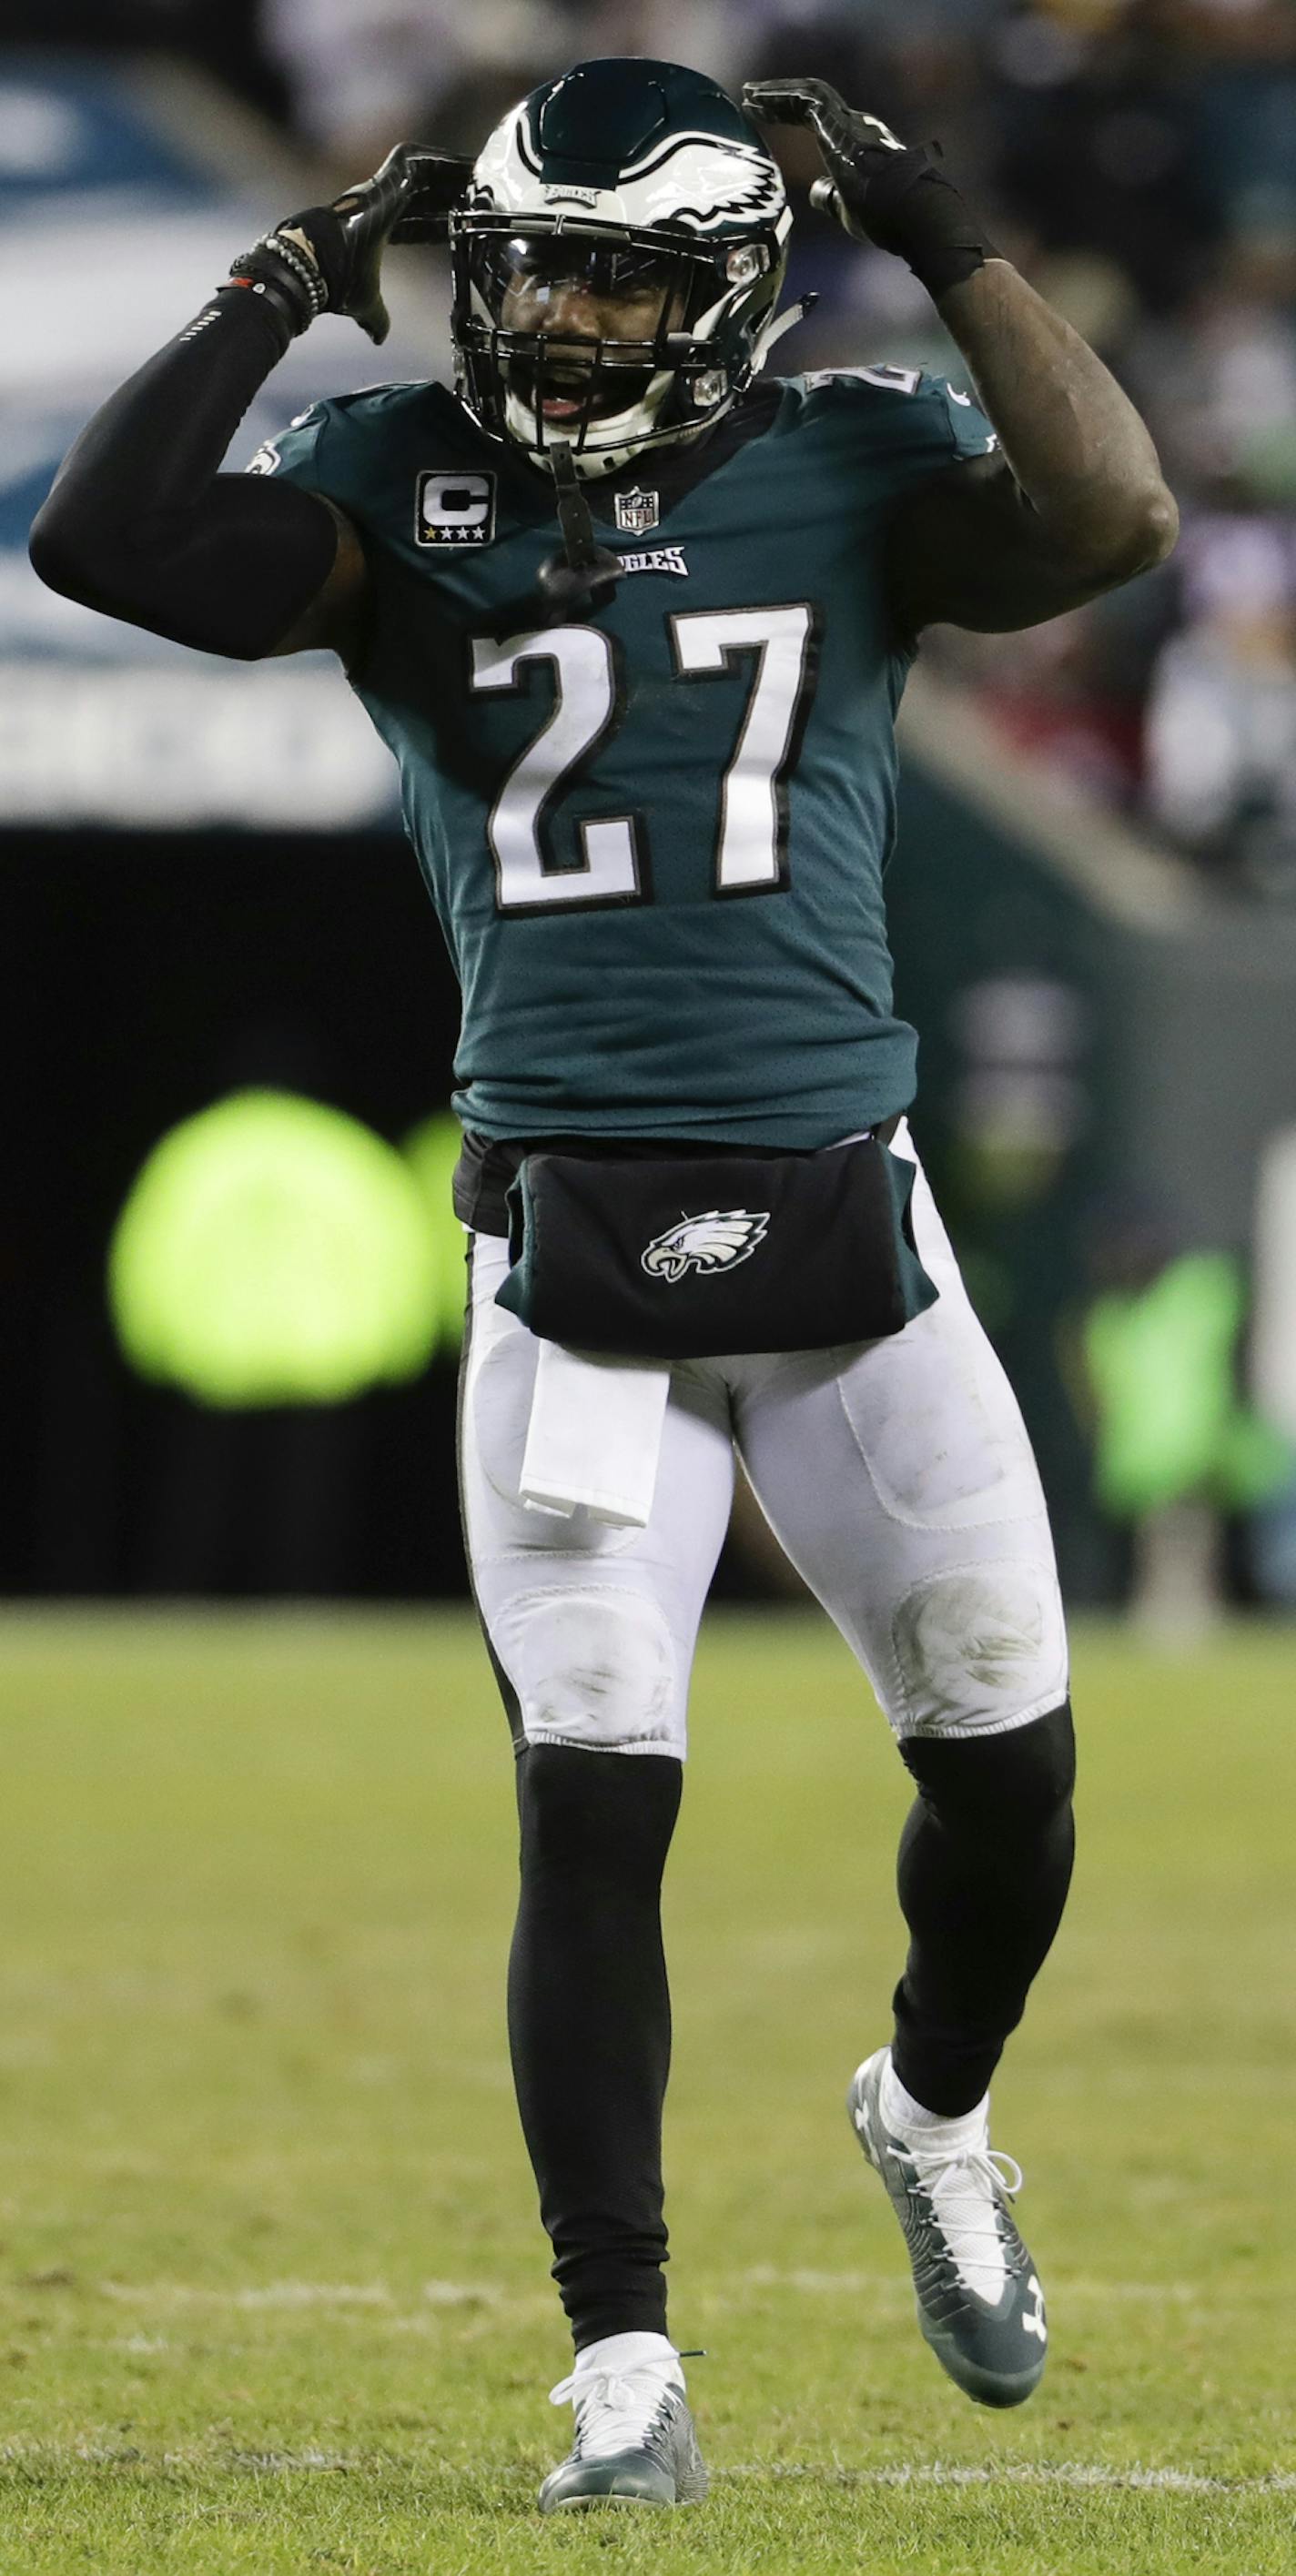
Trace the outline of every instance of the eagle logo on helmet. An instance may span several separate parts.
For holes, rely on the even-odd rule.
[[[690,215],[704,227],[722,218],[746,213],[777,217],[784,204],[784,191],[776,165],[764,166],[754,157],[742,174],[733,176],[731,184],[712,193],[703,209],[676,209],[675,221],[684,221]],[[737,155],[730,155],[731,166]]]
[[[691,1271],[704,1275],[730,1269],[751,1256],[768,1234],[770,1213],[737,1209],[722,1211],[717,1209],[684,1220],[649,1243],[640,1258],[643,1271],[672,1285]]]

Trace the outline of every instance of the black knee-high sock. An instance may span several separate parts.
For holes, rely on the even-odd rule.
[[[521,1893],[508,1980],[509,2035],[519,2108],[554,2255],[553,2270],[578,2350],[603,2336],[634,2330],[666,2332],[661,2124],[670,2053],[670,2006],[660,1926],[660,1884],[681,1795],[682,1765],[677,1759],[540,1745],[526,1748],[517,1761],[521,1842]]]
[[[1030,1984],[1049,1950],[1065,1904],[1073,1861],[1074,1736],[1068,1704],[1018,1730],[982,1739],[909,1741],[902,1753],[920,1788],[902,1834],[898,1867],[898,1894],[912,1937],[905,1972],[895,1996],[893,2064],[901,2082],[924,2107],[952,2117],[975,2107],[989,2083],[1006,2039],[1021,2019]]]

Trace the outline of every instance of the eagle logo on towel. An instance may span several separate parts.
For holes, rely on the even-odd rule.
[[[691,1271],[706,1274],[729,1269],[750,1256],[765,1238],[769,1225],[769,1212],[754,1212],[743,1209],[717,1210],[687,1218],[649,1243],[641,1257],[641,1266],[649,1275],[673,1284]]]

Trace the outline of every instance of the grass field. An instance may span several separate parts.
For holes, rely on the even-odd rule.
[[[690,1776],[668,1893],[677,2045],[667,2136],[675,2337],[709,2351],[689,2372],[714,2494],[697,2513],[539,2519],[533,2493],[571,2428],[544,2398],[568,2360],[509,2091],[501,1995],[515,1869],[510,1754],[483,1659],[467,1619],[15,1618],[0,1633],[5,1761],[0,1826],[0,2576],[192,2576],[621,2569],[921,2571],[921,2576],[1176,2576],[1194,2567],[1257,2576],[1295,2567],[1296,1635],[1237,1631],[1174,1662],[1109,1632],[1079,1640],[1083,1861],[1063,1938],[996,2089],[996,2136],[1027,2168],[1022,2220],[1050,2290],[1051,2369],[1033,2405],[1005,2418],[972,2409],[944,2379],[915,2332],[900,2234],[847,2131],[840,2098],[855,2061],[881,2037],[901,1944],[890,1875],[905,1778],[843,1647],[818,1623],[716,1621],[699,1657]]]

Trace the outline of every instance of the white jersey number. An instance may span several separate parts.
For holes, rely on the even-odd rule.
[[[520,911],[566,903],[626,903],[640,894],[639,856],[633,817],[584,822],[578,827],[583,866],[560,872],[547,865],[541,835],[546,812],[573,771],[587,761],[618,724],[620,712],[613,641],[594,626],[574,626],[518,636],[500,645],[478,638],[473,645],[473,687],[482,690],[514,689],[524,666],[547,660],[555,673],[552,714],[506,776],[488,822],[488,835],[497,874],[497,900],[500,910]]]
[[[623,904],[645,899],[641,838],[634,815],[584,820],[577,828],[582,865],[559,869],[546,849],[546,820],[563,789],[619,727],[624,709],[615,641],[595,626],[574,626],[473,643],[472,687],[479,690],[516,690],[527,666],[545,661],[554,673],[554,703],[548,719],[512,765],[487,822],[500,911],[523,912],[565,904]],[[771,891],[787,883],[786,782],[795,762],[814,677],[814,610],[805,602],[785,606],[676,614],[667,621],[678,675],[689,680],[732,672],[737,655],[755,656],[754,677],[737,744],[721,784],[715,872],[717,893]]]
[[[669,622],[677,669],[689,679],[732,672],[738,654],[755,655],[755,676],[737,744],[722,784],[715,882],[720,893],[766,889],[787,883],[787,777],[792,767],[814,675],[811,648],[814,623],[812,607],[803,602],[780,607],[674,614]]]

